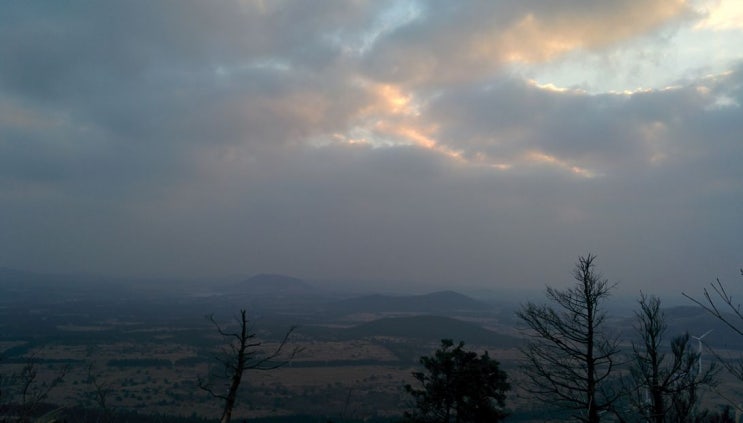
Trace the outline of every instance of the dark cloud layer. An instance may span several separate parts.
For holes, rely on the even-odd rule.
[[[538,287],[564,279],[578,254],[598,253],[605,273],[634,292],[638,289],[679,291],[733,272],[741,265],[743,200],[742,124],[743,67],[667,89],[597,94],[538,85],[505,70],[510,61],[539,63],[576,49],[601,49],[694,18],[684,2],[569,2],[557,9],[548,2],[411,2],[412,16],[389,14],[396,2],[118,2],[12,3],[0,17],[0,210],[0,265],[47,271],[77,271],[129,275],[206,276],[269,271],[319,278],[409,280],[446,284]],[[625,24],[643,5],[643,19]],[[544,34],[563,41],[557,49]]]

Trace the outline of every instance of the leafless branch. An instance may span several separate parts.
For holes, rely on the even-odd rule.
[[[285,357],[284,351],[290,336],[297,327],[292,327],[287,331],[279,344],[272,352],[265,354],[258,349],[263,345],[260,341],[255,340],[256,335],[251,329],[246,310],[242,309],[236,319],[237,325],[236,331],[228,331],[216,321],[213,315],[207,316],[221,336],[227,341],[227,345],[221,349],[221,354],[215,357],[216,361],[222,365],[224,371],[223,376],[227,381],[226,394],[218,393],[211,382],[199,377],[198,386],[212,396],[224,402],[223,412],[220,422],[225,423],[230,421],[237,398],[237,392],[242,382],[244,371],[249,370],[272,370],[285,365],[297,355],[302,349],[296,347]]]
[[[612,391],[607,385],[618,364],[618,340],[607,335],[603,329],[606,316],[602,309],[602,303],[614,286],[594,270],[595,255],[589,254],[580,258],[573,272],[576,284],[571,288],[562,291],[549,287],[545,290],[547,298],[554,306],[527,304],[516,314],[526,326],[532,341],[521,350],[527,362],[523,367],[529,383],[526,390],[545,403],[557,404],[566,409],[575,410],[574,416],[582,421],[597,423],[600,413],[612,410],[612,405],[620,395]]]
[[[714,317],[721,321],[738,334],[743,336],[743,327],[738,326],[743,322],[743,311],[740,304],[735,303],[732,296],[727,291],[721,282],[718,277],[715,282],[710,283],[710,288],[703,289],[704,301],[701,301],[685,293],[681,294],[701,307]],[[731,317],[734,317],[742,322],[733,323]],[[727,309],[732,315],[723,312]],[[743,268],[740,273],[743,275]]]

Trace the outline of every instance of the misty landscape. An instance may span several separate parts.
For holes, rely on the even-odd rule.
[[[743,416],[743,4],[740,0],[485,1],[386,0],[74,1],[0,3],[0,423],[239,422],[393,423],[552,422],[741,423]]]
[[[478,293],[477,298],[453,291],[439,291],[423,294],[363,294],[372,287],[356,282],[359,292],[337,291],[337,283],[318,281],[310,282],[288,276],[261,274],[242,280],[204,286],[161,280],[102,280],[92,277],[40,274],[4,268],[0,270],[0,345],[3,351],[0,367],[4,397],[0,406],[7,418],[25,400],[41,421],[146,421],[198,422],[215,421],[223,404],[199,386],[201,382],[221,371],[218,360],[225,343],[209,316],[229,330],[235,326],[241,307],[250,310],[250,326],[260,341],[260,355],[276,348],[289,329],[293,328],[287,344],[294,354],[277,357],[275,370],[247,370],[234,413],[237,422],[245,418],[260,421],[397,421],[415,404],[403,387],[414,382],[412,372],[419,370],[419,357],[431,354],[442,339],[452,338],[479,352],[487,350],[509,377],[511,388],[507,402],[510,421],[559,421],[568,418],[558,408],[532,402],[521,385],[522,350],[528,341],[526,328],[514,316],[524,304],[494,291]],[[712,332],[704,339],[710,361],[717,355],[735,359],[743,352],[743,337],[692,303],[664,309],[669,334]],[[606,327],[628,354],[637,338],[636,304],[617,302]],[[743,395],[740,383],[728,376],[702,398],[706,407],[717,412],[730,405],[725,398]],[[24,367],[32,364],[38,375],[31,383],[29,399],[20,397]],[[37,403],[32,403],[36,394],[43,394]]]

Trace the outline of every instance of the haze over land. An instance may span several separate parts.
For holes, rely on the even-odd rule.
[[[48,3],[7,2],[0,18],[0,266],[33,271],[189,278],[278,273],[309,279],[411,281],[449,287],[537,288],[565,283],[576,257],[589,251],[599,255],[598,268],[629,294],[698,291],[715,277],[737,282],[743,248],[743,6],[739,1],[621,0],[608,2],[490,1],[327,1],[299,1]]]
[[[350,295],[316,287],[313,283],[278,275],[260,275],[237,282],[213,284],[210,296],[186,289],[162,289],[162,284],[147,288],[106,281],[30,273],[0,268],[0,372],[4,385],[0,414],[6,416],[23,400],[22,368],[32,362],[43,381],[63,371],[64,379],[35,411],[55,410],[69,421],[82,421],[82,415],[93,421],[108,409],[121,421],[163,421],[162,413],[172,422],[193,423],[213,420],[220,412],[222,403],[198,387],[198,380],[211,374],[217,387],[224,368],[215,361],[231,337],[219,337],[213,323],[202,316],[211,314],[228,332],[236,328],[235,311],[245,306],[251,313],[250,325],[262,345],[254,350],[259,358],[273,350],[291,326],[298,325],[290,338],[291,347],[302,349],[285,367],[266,372],[247,370],[241,387],[235,420],[285,416],[287,421],[397,421],[403,412],[411,409],[411,401],[403,386],[413,380],[412,373],[421,369],[418,358],[434,351],[443,339],[463,340],[474,351],[488,351],[506,372],[514,390],[508,393],[509,421],[542,422],[555,417],[554,404],[540,404],[523,392],[523,344],[530,339],[514,317],[517,305],[499,298],[475,299],[454,291],[433,292],[423,295]],[[664,308],[669,334],[705,334],[705,345],[726,356],[740,357],[743,338],[698,306]],[[601,330],[616,336],[625,354],[632,352],[631,342],[637,340],[636,302],[631,310],[617,310],[616,296],[600,306],[610,314]],[[726,373],[717,389],[729,398],[740,395],[740,381]],[[729,400],[707,391],[703,406],[718,412]],[[104,405],[93,400],[96,379],[109,390]]]

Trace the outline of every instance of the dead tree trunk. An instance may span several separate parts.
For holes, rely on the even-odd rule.
[[[228,346],[222,349],[222,354],[216,357],[216,361],[223,366],[224,372],[223,376],[227,381],[227,394],[218,393],[210,382],[203,380],[199,380],[199,387],[214,397],[223,401],[224,405],[220,423],[227,423],[231,421],[234,408],[237,402],[238,391],[243,379],[244,371],[249,370],[269,370],[278,368],[286,364],[299,352],[298,348],[293,349],[290,353],[282,358],[282,354],[290,335],[294,331],[295,327],[289,329],[276,349],[270,353],[265,354],[259,349],[263,342],[256,340],[256,334],[251,331],[246,309],[242,309],[237,319],[238,329],[231,332],[226,330],[214,319],[213,315],[208,317],[215,326],[219,334],[228,340]]]

